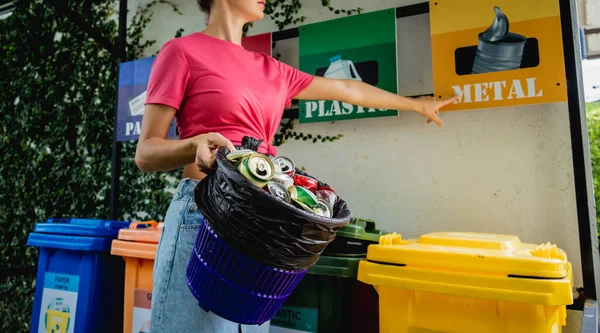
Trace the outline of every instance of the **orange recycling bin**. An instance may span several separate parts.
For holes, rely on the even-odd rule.
[[[153,267],[158,244],[162,231],[163,223],[158,223],[153,221],[131,223],[129,229],[120,229],[118,239],[113,240],[111,251],[112,255],[122,256],[125,261],[124,311],[123,332],[149,332],[153,279]]]

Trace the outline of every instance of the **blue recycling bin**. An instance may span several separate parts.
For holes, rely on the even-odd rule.
[[[28,245],[40,247],[31,332],[44,333],[65,333],[122,332],[124,279],[124,264],[123,259],[110,255],[111,241],[117,237],[120,229],[129,227],[130,222],[82,219],[50,219],[43,223],[38,223],[28,239]]]

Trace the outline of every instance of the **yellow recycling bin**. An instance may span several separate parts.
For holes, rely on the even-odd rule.
[[[551,244],[537,245],[521,243],[519,237],[507,235],[456,232],[426,234],[415,240],[404,240],[395,233],[382,236],[378,245],[370,245],[366,259],[359,263],[358,280],[374,286],[379,293],[380,333],[505,333],[558,333],[566,323],[566,306],[573,303],[571,266],[564,251]]]

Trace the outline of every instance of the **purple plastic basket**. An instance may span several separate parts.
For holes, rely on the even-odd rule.
[[[272,319],[283,304],[305,275],[308,270],[294,271],[282,270],[266,266],[246,257],[229,247],[219,239],[205,219],[199,229],[193,251],[189,261],[186,273],[188,286],[198,301],[201,308],[214,313],[225,319],[241,324],[252,325],[260,325]]]

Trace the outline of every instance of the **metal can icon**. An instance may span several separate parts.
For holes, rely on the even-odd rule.
[[[472,74],[477,74],[520,69],[525,46],[527,40],[524,36],[514,33],[509,32],[509,21],[506,15],[501,11],[499,7],[494,7],[495,17],[491,26],[484,32],[479,34],[477,49],[472,70]]]
[[[261,188],[265,187],[272,178],[274,174],[274,166],[270,159],[264,155],[260,154],[255,154],[242,160],[238,167],[239,172],[243,175],[250,181]]]
[[[318,200],[316,205],[313,209],[313,210],[315,214],[320,216],[329,218],[333,217],[333,211],[332,207],[327,201],[323,200]]]
[[[278,165],[281,169],[282,172],[289,175],[293,177],[295,174],[295,164],[292,159],[282,156],[280,156],[273,159],[273,164],[274,164]]]
[[[277,198],[287,203],[290,203],[291,201],[290,195],[287,189],[281,184],[274,181],[270,181],[267,185],[267,189],[269,193],[270,193]]]

